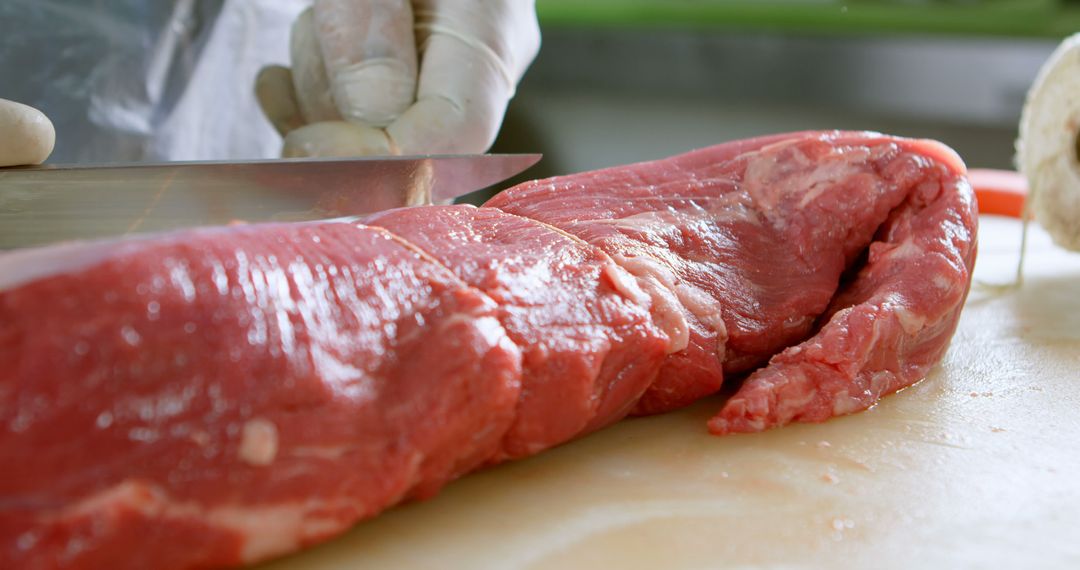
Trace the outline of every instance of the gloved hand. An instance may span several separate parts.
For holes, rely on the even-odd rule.
[[[262,69],[256,84],[257,97],[268,118],[285,137],[283,156],[346,156],[370,154],[479,153],[492,145],[517,84],[541,45],[533,0],[317,0],[312,8],[301,14],[293,26],[291,42],[291,68],[273,67]]]
[[[52,123],[43,113],[32,107],[5,99],[0,99],[0,167],[19,165],[38,164],[44,161],[51,154],[55,141],[55,131]]]

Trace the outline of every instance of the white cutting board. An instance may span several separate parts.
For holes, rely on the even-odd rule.
[[[665,416],[625,421],[597,434],[530,459],[466,477],[430,501],[394,509],[327,544],[266,566],[266,570],[458,568],[480,569],[597,568],[643,569],[762,568],[1080,568],[1080,256],[1055,248],[1045,233],[1035,228],[1023,289],[999,295],[974,288],[946,359],[924,382],[890,397],[870,411],[816,425],[796,425],[761,434],[723,437],[708,436],[703,423],[718,406],[717,399]],[[1021,227],[1015,220],[983,217],[976,281],[1005,283],[1013,277]]]

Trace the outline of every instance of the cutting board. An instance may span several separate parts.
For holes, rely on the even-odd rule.
[[[1021,568],[1080,568],[1080,256],[1055,248],[1046,234],[1035,228],[1023,288],[1002,293],[976,283],[947,356],[926,380],[887,399],[867,412],[812,425],[796,425],[760,434],[716,437],[706,434],[705,421],[721,404],[716,398],[668,415],[630,420],[531,459],[473,474],[449,486],[435,499],[394,509],[327,544],[265,566],[265,570],[461,568],[477,569],[604,568],[636,569],[765,568]],[[982,217],[976,279],[980,283],[1008,283],[1015,272],[1021,225],[1013,219]]]

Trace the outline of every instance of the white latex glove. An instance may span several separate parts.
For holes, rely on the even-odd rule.
[[[472,153],[484,152],[493,143],[514,90],[539,49],[540,39],[534,0],[318,0],[294,22],[291,40],[292,70],[280,67],[264,68],[256,82],[256,92],[264,112],[285,138],[283,156],[347,156],[369,154]]]
[[[0,167],[19,165],[39,164],[49,157],[53,149],[55,141],[55,131],[52,123],[42,112],[30,106],[0,98]]]

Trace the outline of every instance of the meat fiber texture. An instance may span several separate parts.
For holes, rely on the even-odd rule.
[[[733,142],[662,160],[527,183],[502,192],[484,207],[436,206],[387,211],[361,223],[338,221],[211,228],[129,239],[53,246],[0,255],[0,568],[194,568],[230,566],[264,560],[323,541],[401,501],[430,497],[451,480],[476,468],[537,453],[631,415],[668,411],[718,391],[726,378],[746,378],[707,426],[715,433],[750,432],[857,411],[924,377],[946,350],[969,286],[976,245],[976,209],[961,160],[943,144],[859,132],[806,132]]]

